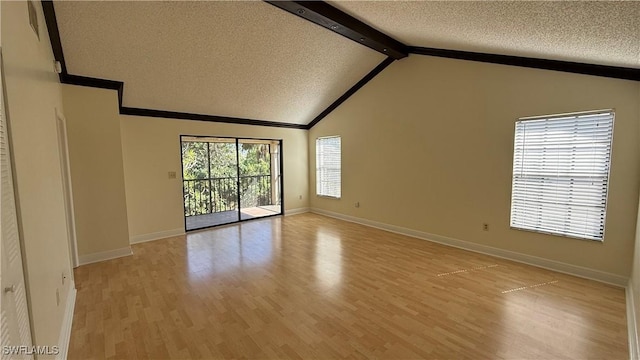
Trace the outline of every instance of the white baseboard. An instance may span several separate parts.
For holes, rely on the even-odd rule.
[[[130,239],[130,244],[135,244],[140,243],[157,240],[171,237],[183,235],[185,234],[185,230],[182,228],[178,228],[176,229],[168,230],[157,232],[152,233],[133,236]]]
[[[133,253],[130,246],[128,246],[123,248],[107,251],[89,254],[79,256],[79,265],[84,265],[102,261],[113,259],[126,256],[132,255]]]
[[[623,276],[547,259],[539,257],[502,249],[467,241],[452,238],[428,233],[397,226],[360,218],[315,208],[311,208],[311,212],[343,220],[360,224],[408,236],[441,244],[505,259],[551,270],[597,281],[622,287],[627,286],[628,278]]]
[[[626,304],[626,311],[628,332],[629,350],[631,360],[639,360],[640,356],[638,352],[639,350],[637,326],[635,310],[635,302],[633,288],[631,281],[630,280],[625,290]]]
[[[305,213],[310,211],[310,208],[306,207],[302,208],[297,208],[293,209],[285,210],[285,216],[287,216]]]
[[[59,352],[55,359],[59,360],[66,360],[70,341],[75,305],[76,296],[77,292],[73,280],[70,284],[70,288],[66,304],[62,322],[58,344],[59,348]]]

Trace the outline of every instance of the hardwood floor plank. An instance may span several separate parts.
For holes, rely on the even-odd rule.
[[[314,214],[303,214],[282,218],[269,218],[132,246],[135,255],[83,266],[74,271],[78,291],[69,352],[70,359],[107,359],[324,358],[519,359],[523,358],[628,359],[624,289],[617,287],[400,235]]]

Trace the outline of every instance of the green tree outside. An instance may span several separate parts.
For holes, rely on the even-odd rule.
[[[183,141],[182,146],[183,178],[183,184],[185,208],[185,216],[190,216],[238,209],[237,198],[238,182],[240,186],[241,204],[243,208],[268,205],[272,205],[271,186],[271,157],[269,144],[255,143],[240,143],[237,152],[235,142],[203,142]],[[240,177],[236,176],[240,170]],[[236,160],[239,154],[239,161]]]

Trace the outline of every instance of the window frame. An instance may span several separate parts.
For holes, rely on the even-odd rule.
[[[514,230],[523,231],[555,236],[592,242],[603,243],[605,239],[606,229],[606,223],[609,204],[609,192],[611,173],[611,168],[613,161],[613,140],[615,129],[615,109],[610,109],[594,110],[536,116],[524,117],[518,119],[514,124],[514,145],[512,151],[511,191],[510,202],[510,214],[509,229]],[[516,143],[517,127],[518,123],[533,120],[551,120],[569,117],[575,117],[598,114],[603,114],[606,113],[611,113],[611,125],[609,145],[609,155],[607,167],[606,181],[606,185],[604,193],[604,209],[602,219],[602,238],[593,238],[546,230],[514,226],[513,222],[514,200],[515,165],[516,157]]]
[[[316,188],[315,192],[317,197],[332,199],[342,199],[342,140],[340,135],[332,135],[330,136],[324,136],[316,138],[316,144],[315,148],[316,164],[315,163],[316,171],[316,178],[315,180],[316,184],[315,186]],[[339,196],[328,195],[320,193],[319,183],[321,182],[320,178],[320,174],[319,155],[320,157],[319,148],[319,141],[327,139],[332,139],[335,138],[339,139],[339,161],[340,167],[339,171],[338,182]]]

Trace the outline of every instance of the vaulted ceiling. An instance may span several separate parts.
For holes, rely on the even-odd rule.
[[[121,81],[125,83],[123,106],[202,114],[206,114],[300,124],[306,124],[382,61],[385,56],[263,2],[225,2],[221,1],[183,2],[62,1],[54,3],[68,73],[77,75]]]
[[[54,1],[54,7],[67,72],[73,75],[121,81],[125,84],[121,106],[127,107],[268,121],[285,124],[308,124],[386,59],[386,55],[262,1],[158,1]],[[331,1],[331,5],[408,46],[447,49],[597,64],[640,69],[640,2],[466,1]]]
[[[640,68],[640,1],[331,1],[332,5],[382,31],[407,45],[539,58],[628,67]]]

